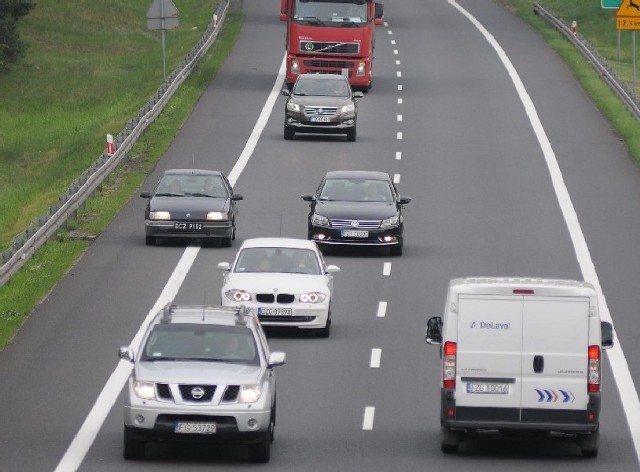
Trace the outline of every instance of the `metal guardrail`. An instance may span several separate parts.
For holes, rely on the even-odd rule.
[[[14,239],[12,247],[2,253],[0,271],[0,286],[6,284],[11,278],[44,243],[57,234],[58,230],[78,211],[116,168],[136,142],[139,137],[156,118],[179,87],[189,75],[200,59],[216,39],[228,12],[230,0],[225,0],[218,5],[213,17],[219,21],[212,21],[200,40],[156,92],[154,96],[141,108],[137,116],[125,124],[125,128],[113,139],[117,150],[111,156],[104,152],[96,162],[71,184],[68,190],[60,199],[60,204],[51,206],[47,214],[38,218],[38,222]]]
[[[557,18],[538,3],[534,3],[533,8],[534,13],[542,17],[564,35],[590,63],[594,69],[600,76],[618,96],[622,101],[626,107],[634,116],[640,122],[640,102],[634,91],[621,80],[613,69],[608,65],[607,61],[598,54],[579,33],[573,33],[570,27],[561,20]]]

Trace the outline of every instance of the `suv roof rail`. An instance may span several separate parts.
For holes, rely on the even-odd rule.
[[[161,322],[163,323],[167,323],[171,322],[172,314],[175,307],[175,305],[171,303],[168,303],[163,307],[162,312],[162,317]]]
[[[244,326],[246,326],[247,322],[247,317],[251,315],[251,311],[247,306],[243,305],[242,305],[238,307],[236,314],[236,324]]]

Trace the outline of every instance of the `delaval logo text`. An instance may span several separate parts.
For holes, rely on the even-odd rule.
[[[505,323],[489,322],[481,321],[479,322],[473,321],[470,327],[471,329],[494,330],[510,330],[510,322]]]

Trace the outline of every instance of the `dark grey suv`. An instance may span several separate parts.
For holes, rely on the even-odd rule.
[[[196,441],[217,444],[247,444],[249,448],[249,459],[255,462],[268,462],[274,434],[276,414],[276,389],[274,367],[285,363],[285,354],[281,352],[270,352],[266,337],[255,314],[245,307],[235,308],[204,306],[181,306],[169,305],[159,312],[150,324],[140,344],[140,348],[134,346],[120,347],[119,357],[133,363],[133,369],[124,392],[124,458],[129,459],[142,459],[145,455],[145,445],[149,442],[178,441]]]
[[[285,108],[284,131],[284,139],[292,139],[296,133],[320,133],[345,134],[347,141],[356,141],[358,107],[355,99],[363,96],[363,92],[353,92],[347,78],[341,75],[333,74],[303,74],[298,77],[290,92],[287,88],[282,90],[282,94],[289,97],[286,102]]]

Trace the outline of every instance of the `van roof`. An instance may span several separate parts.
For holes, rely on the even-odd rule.
[[[564,279],[528,278],[526,277],[468,277],[464,278],[458,278],[451,280],[449,286],[451,290],[464,293],[487,294],[498,294],[502,295],[513,294],[515,289],[529,290],[533,290],[536,295],[559,296],[595,296],[595,290],[592,284],[583,281]]]

